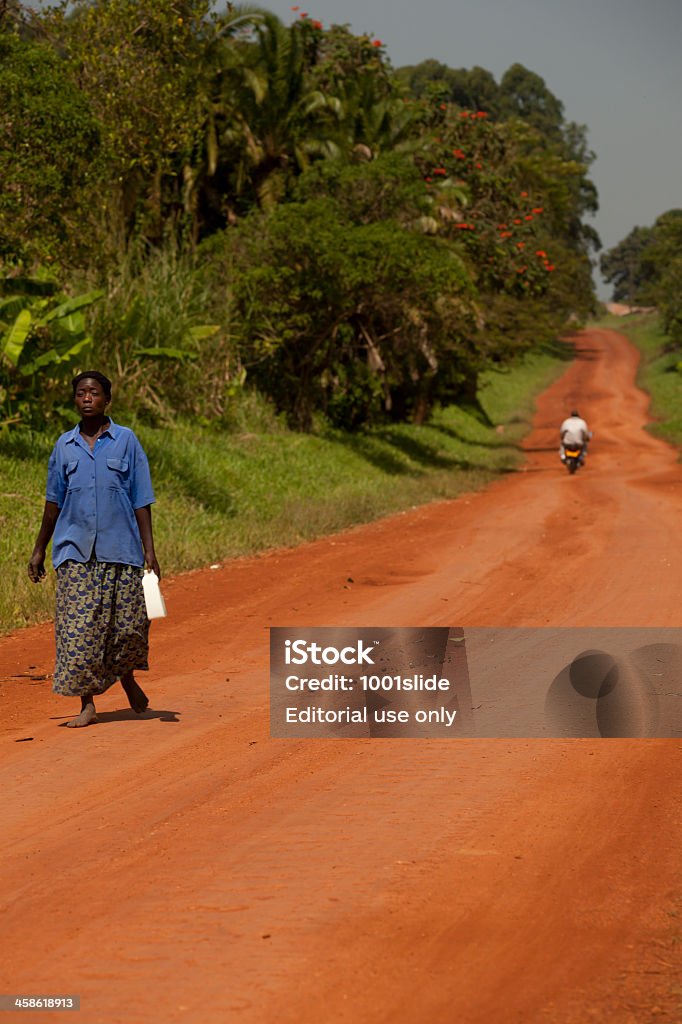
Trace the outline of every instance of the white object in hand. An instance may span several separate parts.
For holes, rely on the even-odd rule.
[[[162,617],[166,617],[167,613],[165,603],[159,587],[159,579],[155,572],[147,569],[144,574],[142,582],[146,607],[147,616],[150,620]]]

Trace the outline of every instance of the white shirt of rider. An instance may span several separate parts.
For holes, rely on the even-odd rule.
[[[560,436],[563,444],[586,444],[590,437],[590,433],[586,422],[581,417],[569,417],[561,423],[560,432]]]

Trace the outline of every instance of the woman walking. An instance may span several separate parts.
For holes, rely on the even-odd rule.
[[[135,670],[147,670],[149,622],[146,613],[142,583],[144,565],[160,576],[152,534],[151,504],[155,501],[146,455],[132,430],[115,424],[106,411],[111,399],[111,381],[98,371],[85,371],[72,380],[74,402],[81,419],[78,425],[58,438],[49,460],[46,499],[42,522],[28,568],[29,578],[38,584],[46,574],[44,564],[47,546],[54,533],[52,557],[57,576],[55,629],[57,653],[53,689],[56,693],[81,698],[81,713],[66,725],[78,728],[97,722],[94,696],[104,692],[120,679],[132,709],[141,714],[149,702],[134,676]]]

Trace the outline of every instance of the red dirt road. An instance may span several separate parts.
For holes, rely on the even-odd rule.
[[[39,676],[51,670],[51,630],[28,630],[0,642],[0,676],[21,676],[3,683],[1,899],[4,946],[0,993],[79,993],[83,1024],[166,1022],[480,1024],[682,1021],[681,746],[675,740],[271,740],[268,733],[268,626],[273,625],[682,626],[682,471],[674,451],[645,433],[647,399],[634,385],[637,354],[616,332],[594,330],[577,335],[578,359],[540,401],[525,468],[478,494],[421,508],[290,551],[281,551],[166,582],[170,618],[152,629],[153,670],[145,681],[155,712],[140,719],[127,712],[119,690],[99,698],[100,725],[75,732],[57,728],[74,704],[53,696]],[[570,479],[557,462],[556,424],[575,402],[596,429],[586,469]]]

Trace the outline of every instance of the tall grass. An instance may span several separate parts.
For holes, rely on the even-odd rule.
[[[241,382],[241,366],[230,340],[227,319],[227,303],[216,291],[215,283],[207,281],[205,268],[198,266],[193,256],[170,244],[149,253],[139,243],[122,260],[116,271],[107,282],[104,298],[93,308],[90,318],[95,353],[92,360],[114,380],[119,406],[133,411],[138,418],[148,422],[171,421],[177,413],[199,417],[207,422],[223,416],[232,393]]]
[[[247,401],[240,427],[231,431],[187,421],[154,427],[125,416],[119,418],[135,428],[150,458],[157,498],[154,517],[158,556],[165,572],[176,572],[272,547],[293,545],[394,511],[482,487],[499,474],[513,470],[521,458],[518,442],[529,428],[534,398],[562,370],[567,350],[559,345],[529,356],[510,371],[487,375],[481,391],[481,401],[491,421],[487,424],[455,406],[440,410],[427,426],[395,425],[353,435],[332,429],[316,436],[287,432],[255,398]],[[0,435],[0,556],[4,576],[0,596],[0,630],[9,630],[52,615],[54,573],[40,587],[29,582],[26,569],[41,516],[47,461],[53,438],[19,431]]]
[[[677,446],[682,446],[682,374],[680,367],[682,356],[679,346],[672,343],[670,339],[663,331],[658,314],[648,313],[621,318],[610,316],[599,321],[600,325],[610,327],[625,335],[639,348],[642,357],[638,374],[638,384],[651,395],[650,413],[654,420],[647,428],[654,434]]]

